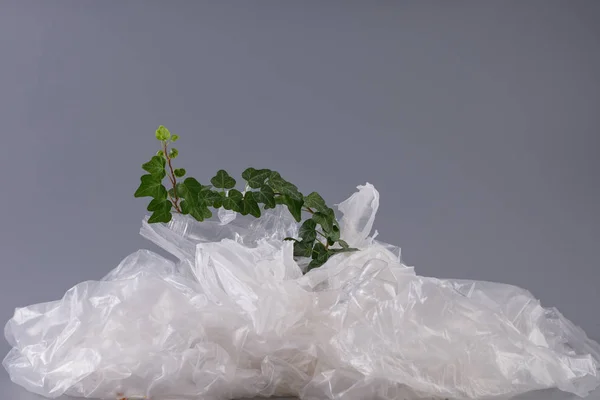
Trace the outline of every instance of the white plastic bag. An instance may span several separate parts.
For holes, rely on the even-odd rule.
[[[583,396],[600,384],[600,347],[554,309],[543,309],[528,291],[512,286],[486,282],[435,279],[416,275],[414,269],[401,264],[398,248],[375,240],[371,232],[380,197],[369,183],[339,206],[342,238],[361,251],[336,255],[321,267],[302,275],[303,267],[292,258],[292,243],[281,240],[297,233],[298,226],[284,208],[269,210],[259,219],[222,213],[216,219],[200,223],[179,214],[168,224],[143,224],[141,234],[175,256],[175,263],[149,251],[139,251],[130,255],[100,281],[87,281],[73,287],[61,300],[17,309],[4,331],[13,348],[2,362],[13,381],[31,391],[49,397],[64,395],[113,399],[119,397],[162,399],[227,399],[240,397],[293,395],[305,399],[403,399],[407,398],[472,399],[507,398],[532,390],[554,387]]]

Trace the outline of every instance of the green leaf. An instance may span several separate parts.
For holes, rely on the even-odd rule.
[[[321,226],[325,234],[328,236],[332,233],[334,224],[334,217],[332,214],[328,214],[321,212],[316,212],[312,215],[312,219]]]
[[[296,186],[285,180],[281,177],[279,173],[272,171],[269,180],[269,184],[275,192],[277,192],[293,200],[298,201],[303,201],[303,197]]]
[[[199,193],[205,186],[199,183],[196,179],[192,177],[187,177],[184,181],[182,185],[182,189],[184,189],[189,193],[195,194],[198,195]]]
[[[150,175],[146,174],[140,178],[141,182],[140,185],[134,194],[134,197],[150,197],[162,199],[167,199],[167,192],[166,188],[162,184],[162,180],[154,175]]]
[[[152,175],[157,177],[161,179],[165,177],[165,165],[166,161],[163,157],[157,156],[153,156],[149,162],[143,164],[142,167],[145,171],[149,172]]]
[[[179,136],[175,134],[171,136],[171,140],[172,142],[176,142],[179,138]]]
[[[296,241],[294,244],[293,251],[293,255],[296,257],[310,257],[312,253],[313,249],[313,245],[312,242],[308,242],[303,240],[304,241]]]
[[[273,190],[269,186],[265,186],[261,187],[260,191],[252,192],[254,193],[254,197],[257,202],[265,205],[264,208],[266,209],[275,208],[276,203]]]
[[[168,140],[171,136],[171,135],[168,129],[162,125],[160,126],[159,126],[155,133],[156,138],[159,140],[164,141]]]
[[[219,208],[223,206],[223,202],[226,196],[225,197],[225,193],[221,192],[216,192],[219,196],[219,198],[215,198],[214,202],[213,203],[213,207],[218,209]]]
[[[184,197],[185,195],[184,191],[184,187],[182,183],[177,183],[176,185],[177,197]],[[173,188],[171,188],[168,190],[168,194],[172,197],[176,197],[175,194],[175,192]]]
[[[223,198],[223,206],[225,209],[234,211],[238,212],[242,212],[243,206],[243,196],[241,192],[235,189],[231,189],[228,193],[227,197]]]
[[[326,257],[328,257],[327,250],[327,249],[321,242],[317,242],[314,246],[312,250],[312,258],[315,259]]]
[[[327,260],[325,259],[314,259],[308,264],[307,271],[307,272],[311,270],[322,266]]]
[[[312,260],[308,266],[307,271],[321,266],[328,260],[331,254],[325,246],[321,242],[317,242],[314,246],[312,252]]]
[[[316,231],[316,223],[313,219],[308,219],[300,226],[298,235],[302,240],[303,242],[307,242],[313,244],[316,239],[317,234]]]
[[[349,244],[345,241],[340,239],[339,241],[338,239],[338,242],[342,248],[346,249],[349,248]]]
[[[230,176],[225,170],[219,170],[216,175],[211,179],[211,183],[213,184],[215,188],[226,189],[230,189],[234,188],[236,183],[235,179]]]
[[[165,223],[169,222],[172,218],[171,207],[172,209],[172,204],[169,200],[164,200],[160,201],[156,199],[153,199],[148,207],[149,211],[154,211],[148,220],[148,223],[154,223],[161,222]],[[150,209],[152,205],[152,210]]]
[[[177,157],[179,153],[178,154],[178,150],[175,148],[171,148],[169,152],[169,158],[173,158],[172,159]]]
[[[183,168],[178,168],[173,171],[175,176],[178,177],[182,177],[186,174],[186,170]]]
[[[157,155],[155,156],[164,157],[164,151],[162,150],[158,150],[156,154]]]
[[[261,212],[258,204],[254,197],[254,193],[250,191],[245,193],[243,201],[243,207],[242,214],[249,214],[257,218],[261,217]]]
[[[242,174],[242,178],[248,182],[248,186],[252,188],[260,188],[264,185],[266,180],[271,176],[271,171],[268,169],[261,169],[257,170],[253,168],[247,168]]]
[[[280,201],[288,207],[288,209],[296,221],[299,222],[302,220],[302,210],[303,200],[297,200],[286,195],[276,197],[276,203],[280,198]]]
[[[317,192],[313,192],[308,195],[304,197],[304,201],[305,205],[306,206],[316,211],[325,212],[329,209],[324,200]]]
[[[282,240],[286,241],[290,241],[299,242],[299,240],[295,238],[291,237],[287,237]]]
[[[148,212],[149,211],[156,211],[164,208],[165,207],[165,201],[170,207],[172,203],[168,200],[156,198],[154,198],[149,204],[147,207]]]
[[[220,207],[222,203],[222,198],[221,193],[210,190],[210,186],[204,186],[200,192],[199,191],[198,197],[199,201],[216,208]],[[214,204],[219,204],[217,205]]]
[[[210,191],[210,186],[202,186],[195,178],[189,177],[184,180],[179,189],[180,195],[184,200],[180,204],[182,213],[190,215],[199,221],[201,221],[212,216],[212,212],[208,208],[208,203],[201,196],[202,192]]]
[[[330,248],[327,250],[330,256],[340,253],[351,252],[357,251],[360,250],[356,248],[352,248],[348,247],[349,248]]]
[[[330,240],[332,244],[340,239],[340,230],[335,221],[335,219],[333,222],[332,229],[327,235],[328,240]]]
[[[212,213],[205,204],[199,203],[194,203],[187,200],[183,200],[180,204],[181,209],[183,214],[189,214],[197,220],[201,222],[205,219],[212,217]]]

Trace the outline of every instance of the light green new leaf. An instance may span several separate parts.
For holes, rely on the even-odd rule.
[[[211,179],[211,183],[213,184],[215,188],[224,189],[230,189],[234,188],[236,183],[235,179],[230,176],[225,170],[219,170],[215,176]]]
[[[155,133],[155,135],[158,140],[165,141],[170,139],[171,135],[168,129],[165,127],[161,125],[162,126],[159,126]]]

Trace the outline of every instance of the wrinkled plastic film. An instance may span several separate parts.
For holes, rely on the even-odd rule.
[[[526,290],[506,284],[463,280],[444,280],[418,276],[413,268],[401,263],[399,248],[376,240],[372,232],[380,194],[368,183],[338,206],[342,238],[361,251],[336,255],[322,266],[303,275],[308,260],[294,260],[292,243],[281,239],[298,234],[298,225],[282,206],[268,211],[260,218],[236,215],[220,210],[215,218],[201,223],[179,214],[168,224],[142,224],[141,235],[175,256],[176,263],[146,249],[131,254],[101,280],[83,282],[70,289],[61,300],[19,308],[5,326],[5,336],[13,348],[2,362],[13,381],[31,391],[52,398],[67,395],[93,398],[220,399],[262,396],[297,396],[303,399],[474,399],[507,398],[536,389],[554,388],[584,396],[600,384],[600,346],[553,308],[546,309]]]

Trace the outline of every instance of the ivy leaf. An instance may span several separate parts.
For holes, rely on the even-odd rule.
[[[192,201],[187,200],[183,200],[180,204],[181,209],[183,214],[189,214],[197,220],[201,222],[205,219],[212,217],[212,213],[204,203],[195,203]]]
[[[177,149],[175,148],[171,148],[169,152],[169,158],[176,158],[178,155],[179,154]]]
[[[316,240],[317,233],[316,232],[316,223],[313,219],[308,219],[300,226],[298,235],[301,238],[303,242],[307,242],[311,244]]]
[[[207,202],[200,198],[202,192],[210,191],[210,186],[203,186],[195,178],[187,177],[180,186],[178,184],[178,189],[183,200],[180,205],[183,214],[188,214],[195,218],[196,220],[201,221],[212,216],[212,212],[208,208]]]
[[[204,186],[197,196],[199,201],[217,208],[220,208],[222,199],[221,194],[217,192],[210,190],[210,186]],[[214,205],[218,203],[218,207]]]
[[[150,197],[162,199],[167,199],[167,192],[166,188],[162,184],[162,180],[156,176],[147,174],[140,177],[141,181],[140,185],[134,194],[134,197]]]
[[[168,202],[170,206],[171,205],[170,201],[163,199],[155,198],[148,204],[147,209],[149,211],[156,211],[161,209],[165,207],[165,202]]]
[[[179,138],[179,136],[175,134],[174,133],[171,137],[171,141],[174,142],[176,142]]]
[[[161,141],[165,141],[169,139],[171,136],[171,135],[168,129],[162,125],[160,126],[159,126],[155,133],[156,138]]]
[[[345,241],[340,239],[339,241],[338,239],[338,242],[342,248],[346,249],[349,248],[349,244]]]
[[[340,239],[340,230],[335,221],[336,220],[333,221],[332,230],[328,233],[327,238],[327,239],[331,241],[331,245]]]
[[[303,201],[303,197],[296,186],[287,181],[281,177],[279,173],[275,172],[271,172],[271,175],[269,179],[269,184],[274,191],[278,192],[282,195],[296,201]]]
[[[325,257],[327,256],[327,249],[321,242],[317,242],[319,243],[316,243],[314,247],[313,246],[312,257],[315,259]]]
[[[311,270],[322,266],[327,260],[319,259],[314,259],[308,264],[307,271],[307,272]]]
[[[349,248],[330,248],[327,250],[330,256],[340,253],[351,252],[357,251],[360,250],[356,248],[352,248],[348,247]]]
[[[188,197],[191,193],[192,194],[198,195],[200,192],[205,186],[199,183],[196,179],[192,177],[187,177],[183,182],[181,186],[185,196],[186,194]]]
[[[215,198],[214,202],[213,203],[213,207],[219,209],[217,208],[221,208],[223,206],[223,202],[226,196],[225,197],[225,193],[220,192],[216,192],[219,196],[219,198]]]
[[[302,214],[301,216],[303,201],[301,200],[297,200],[286,195],[276,197],[276,202],[283,204],[285,204],[292,215],[297,222],[300,222],[302,218]]]
[[[266,185],[261,187],[260,191],[253,192],[255,200],[259,203],[264,204],[264,209],[271,209],[276,207],[276,203],[273,190],[268,186]]]
[[[183,197],[185,196],[184,187],[183,182],[182,184],[181,182],[176,184],[176,191],[177,197]],[[168,189],[168,193],[171,197],[175,197],[175,192],[173,188]]]
[[[175,176],[179,178],[179,177],[183,177],[186,173],[186,170],[183,168],[178,168],[173,171]]]
[[[219,170],[215,176],[211,179],[211,183],[213,184],[215,188],[226,189],[230,189],[234,188],[236,183],[235,179],[230,176],[225,170]]]
[[[163,200],[153,199],[149,205],[148,208],[149,211],[154,211],[148,220],[148,223],[164,222],[165,223],[169,222],[172,218],[171,207],[172,209],[172,203],[167,200]]]
[[[312,242],[307,242],[303,240],[302,241],[298,241],[294,242],[293,251],[293,255],[296,257],[310,257],[312,253],[313,249],[313,247]]]
[[[225,209],[234,211],[238,212],[242,212],[243,206],[243,196],[241,192],[235,189],[231,189],[228,193],[227,197],[223,198],[223,206]]]
[[[316,192],[313,192],[303,198],[306,206],[314,210],[321,212],[326,212],[329,208],[326,204],[323,198]]]
[[[325,234],[328,236],[332,233],[334,224],[334,218],[332,214],[328,213],[328,214],[321,212],[316,212],[312,215],[312,219],[321,226]]]
[[[158,155],[153,156],[149,162],[143,164],[142,167],[145,171],[149,172],[152,175],[157,177],[161,179],[165,177],[166,173],[165,172],[165,166],[166,160],[162,157]]]
[[[331,254],[324,245],[320,242],[315,244],[312,250],[312,260],[308,266],[308,270],[310,270],[319,267],[325,263],[329,258]]]
[[[261,217],[261,212],[258,204],[254,197],[254,193],[250,191],[245,193],[243,201],[243,213],[252,215],[257,218]]]
[[[272,171],[268,169],[259,169],[259,170],[252,168],[247,168],[242,174],[242,178],[248,182],[248,186],[252,188],[259,188],[263,186],[265,182],[271,175]]]

